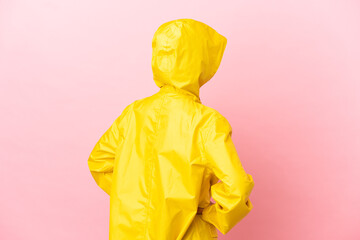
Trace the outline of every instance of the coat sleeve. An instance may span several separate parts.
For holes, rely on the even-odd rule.
[[[114,166],[116,153],[118,147],[120,143],[124,138],[124,131],[126,127],[126,120],[130,105],[124,109],[122,113],[112,124],[101,137],[96,144],[91,153],[88,159],[88,166],[91,174],[97,185],[109,195],[111,194],[112,177],[113,173]]]
[[[233,142],[231,138],[232,132],[231,126],[225,117],[221,116],[216,118],[208,129],[204,137],[204,152],[207,166],[211,171],[220,181],[212,185],[210,191],[215,203],[208,206],[204,209],[201,215],[202,219],[212,224],[224,235],[228,232],[252,210],[253,206],[249,198],[254,185],[253,179],[251,175],[246,173],[242,165]]]

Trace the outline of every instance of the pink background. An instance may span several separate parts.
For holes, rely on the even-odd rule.
[[[127,105],[136,100],[153,94],[159,90],[152,79],[151,62],[151,42],[153,34],[162,23],[179,18],[191,18],[207,23],[229,40],[220,69],[213,79],[201,88],[201,98],[204,104],[214,108],[227,117],[233,128],[233,138],[244,167],[254,177],[255,185],[252,195],[253,211],[225,236],[220,235],[219,239],[266,239],[287,240],[322,239],[331,240],[360,239],[360,173],[360,3],[356,1],[305,0],[301,1],[192,1],[108,1],[2,0],[0,4],[0,87],[1,124],[0,147],[0,239],[15,240],[108,239],[109,198],[95,183],[88,170],[87,159],[97,140]]]

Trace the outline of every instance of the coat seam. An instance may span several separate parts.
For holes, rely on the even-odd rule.
[[[206,156],[206,144],[208,140],[209,135],[211,130],[211,126],[215,126],[212,124],[215,124],[217,120],[223,118],[226,120],[228,120],[223,116],[219,116],[210,121],[210,129],[207,129],[204,133],[205,136],[203,136],[203,132],[201,130],[201,140],[202,144],[201,151],[203,151],[203,157],[205,164],[205,169],[208,169],[209,173],[213,173],[213,171]],[[216,227],[211,223],[206,221],[208,230],[210,232],[211,238],[217,239],[218,237]]]
[[[127,126],[129,126],[130,119],[134,118],[133,117],[133,114],[132,114],[134,106],[134,104],[132,104],[130,108],[130,110],[129,108],[126,114],[129,114],[130,112],[130,116],[128,117],[127,118]],[[128,131],[129,131],[127,127],[124,132],[123,130],[122,137],[123,135],[123,140],[127,139],[128,135]]]
[[[149,183],[149,192],[147,202],[146,212],[145,225],[144,234],[144,238],[146,238],[146,234],[148,230],[149,217],[150,213],[150,204],[151,200],[153,176],[152,177],[153,171],[153,159],[151,158],[150,157],[151,161],[149,161],[150,166]],[[165,101],[166,95],[164,95],[162,99],[158,113],[157,112],[158,118],[156,124],[155,130],[155,135],[154,139],[156,140],[158,136],[158,131],[160,122],[162,107]],[[156,144],[153,144],[152,152],[153,150],[154,152],[154,145]]]
[[[209,129],[204,133],[205,135],[204,137],[201,130],[201,137],[202,135],[201,139],[202,147],[203,155],[202,153],[204,160],[205,158],[205,167],[211,170],[210,166],[209,168],[208,160],[206,156],[206,144],[208,140],[208,136],[209,136],[211,130]],[[220,119],[221,118],[226,118],[222,116],[219,116],[210,121],[210,127],[211,125],[211,124],[215,124],[216,120]]]
[[[124,131],[120,131],[119,126],[117,126],[116,130],[116,134],[119,135],[119,140],[115,150],[115,159],[117,158],[119,154],[119,150],[121,146],[121,145],[127,138],[128,133],[128,129],[127,127]],[[126,123],[128,127],[129,125],[130,119],[133,117],[132,114],[134,106],[133,105],[135,104],[131,104],[124,114],[127,119]],[[114,160],[114,169],[115,171],[115,166],[116,162]],[[130,115],[130,116],[127,115],[131,114]],[[112,172],[114,172],[113,170]]]

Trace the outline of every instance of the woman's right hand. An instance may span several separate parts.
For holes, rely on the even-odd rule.
[[[202,215],[202,212],[204,208],[202,208],[198,207],[197,214],[198,215]]]
[[[202,213],[204,209],[205,208],[198,207],[197,214],[202,215]],[[210,202],[210,204],[206,207],[208,207],[215,204],[214,202]]]

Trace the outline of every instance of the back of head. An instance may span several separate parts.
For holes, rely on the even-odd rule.
[[[197,96],[199,96],[200,87],[210,80],[214,76],[218,69],[228,40],[209,26],[201,22],[191,19],[176,19],[163,24],[158,28],[154,35],[152,42],[152,62],[153,78],[156,84],[160,88],[167,84],[188,91]]]

